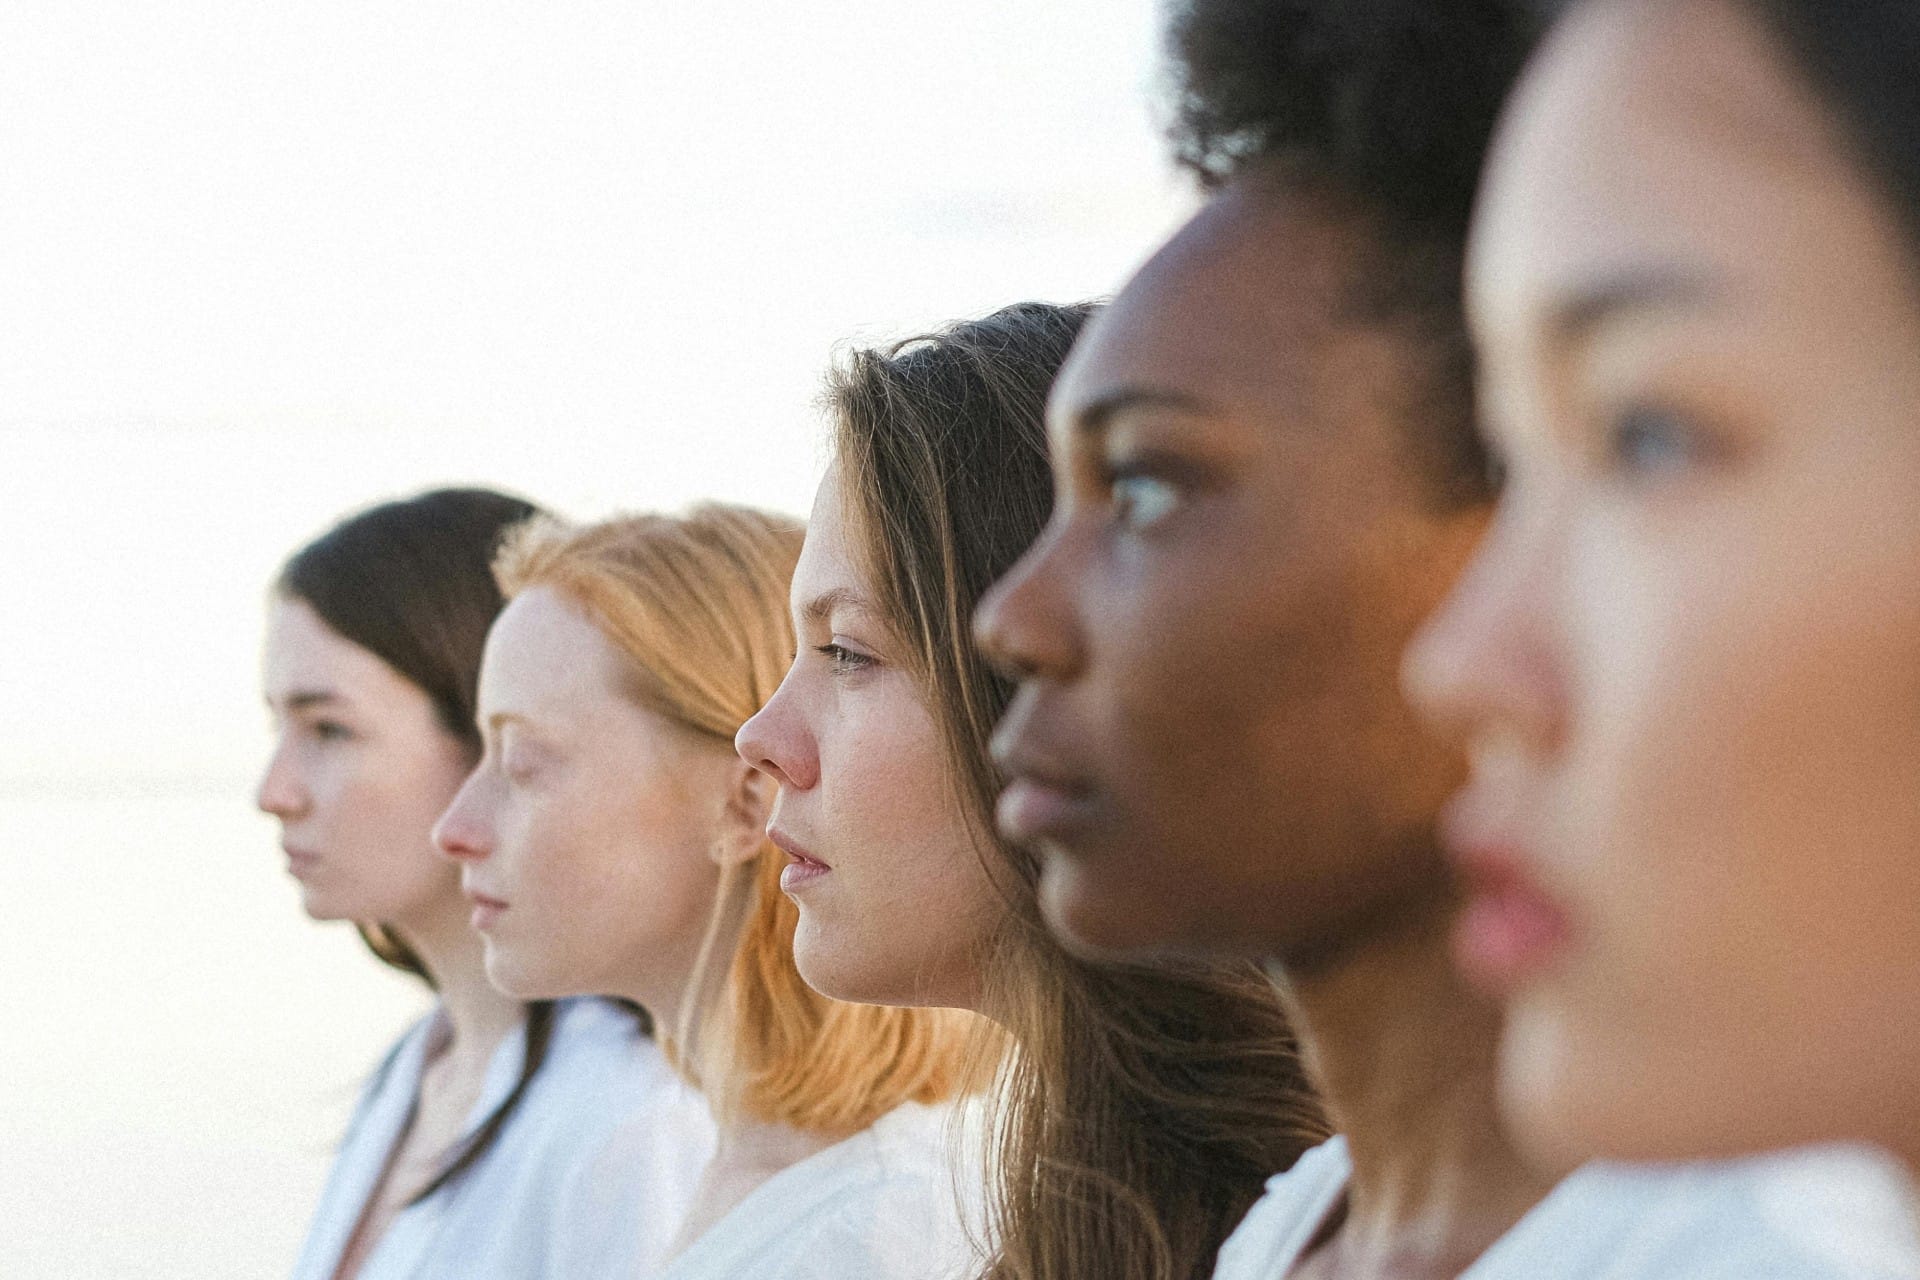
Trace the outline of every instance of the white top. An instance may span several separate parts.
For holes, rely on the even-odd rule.
[[[488,1152],[454,1184],[396,1214],[358,1272],[358,1280],[590,1280],[602,1274],[629,1280],[656,1263],[684,1214],[712,1147],[712,1126],[699,1095],[682,1085],[651,1040],[638,1035],[632,1011],[596,998],[559,1001],[545,1062]],[[293,1274],[293,1280],[330,1280],[415,1105],[430,1042],[443,1029],[444,1014],[437,1009],[405,1034],[366,1088],[349,1126]],[[489,1117],[516,1084],[524,1061],[524,1025],[498,1046],[463,1132],[470,1133]],[[614,1129],[636,1125],[650,1129],[654,1141],[632,1147],[633,1158],[613,1168],[600,1161],[592,1198],[580,1196],[577,1170],[600,1157]],[[608,1271],[580,1270],[566,1251],[591,1245]]]
[[[962,1205],[960,1190],[973,1171],[957,1168],[948,1130],[955,1108],[909,1103],[880,1118],[873,1126],[782,1170],[764,1182],[671,1261],[661,1280],[971,1280],[984,1266],[965,1225],[975,1211]]]
[[[1462,1280],[1910,1280],[1920,1276],[1920,1255],[1900,1195],[1867,1168],[1862,1156],[1840,1149],[1821,1149],[1740,1161],[1641,1167],[1592,1163],[1570,1175],[1461,1275]],[[1343,1137],[1336,1137],[1306,1153],[1290,1171],[1276,1176],[1220,1252],[1213,1280],[1283,1280],[1344,1193],[1352,1170]],[[1848,1194],[1824,1199],[1813,1190],[1846,1188]],[[1828,1216],[1842,1206],[1840,1222]]]

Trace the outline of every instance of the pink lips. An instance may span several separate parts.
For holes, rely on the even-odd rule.
[[[282,845],[283,850],[288,860],[288,873],[298,879],[304,879],[311,870],[318,865],[319,855],[310,851],[290,846]]]
[[[466,893],[473,905],[470,920],[471,927],[476,931],[485,932],[508,908],[508,904],[503,901],[468,889]]]
[[[768,838],[789,857],[790,863],[782,870],[780,881],[782,891],[791,895],[831,873],[830,865],[813,856],[779,829],[769,828]]]
[[[1451,940],[1454,962],[1469,981],[1496,997],[1507,995],[1541,974],[1567,948],[1573,933],[1568,912],[1531,875],[1522,849],[1474,831],[1465,804],[1449,808],[1446,841],[1449,854],[1463,875],[1468,891],[1467,901],[1456,921]]]

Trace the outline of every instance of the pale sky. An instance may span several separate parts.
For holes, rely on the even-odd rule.
[[[836,344],[902,335],[1028,297],[1068,301],[1109,293],[1189,205],[1186,184],[1169,171],[1148,109],[1156,19],[1148,0],[460,2],[6,0],[0,7],[0,909],[0,985],[11,1020],[0,1042],[0,1274],[244,1280],[286,1272],[357,1085],[427,995],[375,965],[344,927],[308,923],[249,787],[267,746],[257,673],[265,588],[283,557],[348,509],[438,483],[510,486],[575,516],[723,498],[805,511],[820,465],[817,388]]]
[[[0,8],[0,546],[0,791],[111,787],[117,779],[232,779],[252,770],[264,738],[256,688],[261,593],[283,555],[348,508],[433,484],[466,480],[512,487],[575,515],[727,497],[804,512],[819,466],[818,380],[837,343],[890,337],[1030,296],[1065,302],[1109,293],[1189,204],[1187,185],[1168,168],[1150,108],[1157,16],[1148,0],[639,3],[118,3],[12,0]]]

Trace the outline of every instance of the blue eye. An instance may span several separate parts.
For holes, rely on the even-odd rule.
[[[1634,476],[1654,475],[1686,469],[1709,459],[1714,451],[1712,440],[1684,416],[1663,408],[1642,405],[1623,412],[1612,422],[1607,441],[1608,462],[1613,469]]]
[[[1121,524],[1134,528],[1147,528],[1168,516],[1181,503],[1181,494],[1175,485],[1160,477],[1122,470],[1115,472],[1110,481],[1110,499],[1115,519]]]

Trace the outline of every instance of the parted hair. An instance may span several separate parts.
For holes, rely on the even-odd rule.
[[[980,598],[1038,536],[1051,510],[1052,490],[1042,422],[1045,396],[1092,307],[1025,303],[888,347],[853,352],[829,381],[836,461],[847,487],[866,571],[945,735],[948,759],[976,851],[1007,905],[982,974],[986,1002],[1015,1044],[989,1102],[988,1238],[991,1280],[1194,1280],[1211,1275],[1218,1248],[1273,1175],[1326,1133],[1287,1021],[1273,989],[1254,965],[1191,963],[1155,968],[1090,962],[1068,953],[1046,928],[1038,906],[1039,865],[1030,852],[997,837],[991,808],[1002,784],[987,743],[1014,690],[974,647],[970,624]],[[1001,1052],[1002,1040],[982,1037],[978,1054],[987,1061]]]
[[[626,658],[627,695],[650,711],[708,738],[731,755],[734,734],[776,690],[795,652],[787,594],[805,531],[797,520],[739,506],[703,505],[684,515],[638,514],[578,527],[546,518],[528,523],[507,542],[494,566],[501,589],[509,598],[537,585],[556,591],[580,608]],[[785,856],[764,838],[750,862],[718,869],[721,889],[678,1026],[659,1033],[670,1058],[722,1119],[749,1118],[832,1135],[857,1132],[903,1102],[937,1102],[957,1092],[971,1017],[952,1011],[871,1007],[832,1000],[813,991],[800,977],[791,954],[798,911],[778,886]]]

